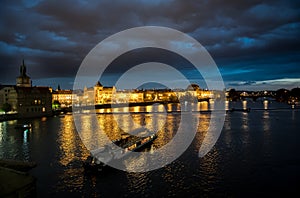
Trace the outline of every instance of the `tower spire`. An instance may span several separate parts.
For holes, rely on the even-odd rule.
[[[22,64],[20,68],[20,75],[22,76],[26,76],[26,68],[25,63],[23,58]]]
[[[30,77],[26,75],[26,67],[24,59],[23,58],[22,65],[20,67],[20,75],[21,76],[17,77],[16,81],[16,85],[20,87],[31,87],[32,85],[32,83]]]

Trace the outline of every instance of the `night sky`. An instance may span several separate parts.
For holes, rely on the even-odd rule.
[[[64,89],[72,89],[74,77],[83,59],[94,46],[107,37],[120,31],[130,28],[149,25],[154,26],[163,26],[179,30],[198,40],[209,52],[219,67],[227,88],[255,90],[287,88],[300,87],[300,1],[290,0],[263,1],[253,0],[246,1],[234,0],[205,0],[201,1],[191,0],[103,0],[87,1],[83,0],[45,1],[41,0],[23,1],[8,0],[1,1],[0,14],[0,77],[0,84],[14,84],[23,57],[27,66],[28,75],[33,79],[33,85],[44,85],[56,88],[58,83]],[[108,86],[112,85],[114,77],[118,76],[124,66],[131,58],[138,57],[134,54],[123,61],[115,61],[117,65],[112,68],[107,77],[103,80],[102,84]],[[171,55],[168,60],[170,65],[177,59]],[[181,68],[187,68],[183,64]],[[159,61],[161,57],[156,57]]]

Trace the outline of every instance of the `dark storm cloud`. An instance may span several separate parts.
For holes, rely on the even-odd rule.
[[[13,82],[23,57],[28,65],[28,71],[33,79],[44,78],[73,77],[83,58],[95,45],[108,36],[128,28],[147,25],[155,25],[171,27],[184,32],[195,38],[206,47],[220,68],[224,79],[233,83],[280,79],[286,78],[297,79],[300,75],[299,63],[300,39],[300,2],[280,0],[274,1],[237,1],[233,0],[223,1],[218,0],[204,1],[180,0],[136,0],[126,1],[122,0],[86,1],[82,0],[46,1],[3,1],[0,10],[0,56],[1,60],[0,69],[6,71],[0,74],[0,83]],[[256,85],[250,82],[249,86]]]

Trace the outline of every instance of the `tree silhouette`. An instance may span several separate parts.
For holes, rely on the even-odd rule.
[[[290,96],[290,91],[286,89],[280,89],[276,91],[276,100],[280,102],[284,102],[288,101],[288,100]]]
[[[229,92],[229,96],[228,94],[229,99],[231,99],[233,101],[237,101],[239,98],[239,93],[234,89],[230,89]]]
[[[6,103],[5,102],[2,106],[2,110],[6,113],[12,110],[12,108],[10,104]]]

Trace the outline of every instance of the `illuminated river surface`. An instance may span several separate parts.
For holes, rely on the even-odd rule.
[[[150,197],[189,196],[194,197],[219,196],[224,197],[286,196],[294,192],[298,192],[300,173],[300,109],[292,109],[289,105],[272,102],[246,102],[227,103],[227,108],[251,108],[251,113],[236,111],[227,113],[222,133],[213,149],[204,158],[198,158],[198,152],[209,125],[211,115],[208,111],[200,114],[194,114],[195,119],[199,119],[199,125],[194,140],[185,152],[176,160],[170,164],[160,169],[143,173],[130,173],[114,169],[108,170],[102,173],[86,174],[82,166],[82,162],[89,154],[76,131],[72,115],[24,120],[0,122],[0,158],[17,159],[37,162],[38,166],[29,172],[37,178],[37,197],[44,197]],[[109,109],[103,110],[97,116],[98,122],[111,138],[117,138],[121,128],[130,130],[133,126],[128,120],[133,119],[134,123],[149,126],[162,126],[154,143],[147,151],[151,152],[167,143],[174,137],[180,123],[180,114],[177,105],[169,105],[165,108],[169,111],[164,118],[164,113],[141,113],[145,112],[164,112],[164,106],[146,107],[132,107],[128,110],[133,114],[118,114],[114,118]],[[96,140],[98,136],[92,129],[90,115],[86,114],[82,118],[82,136],[87,139]],[[31,131],[24,131],[15,129],[16,124],[31,122],[33,127]],[[213,104],[203,103],[198,105],[198,110],[213,109]],[[114,110],[120,112],[127,110],[121,108]]]

